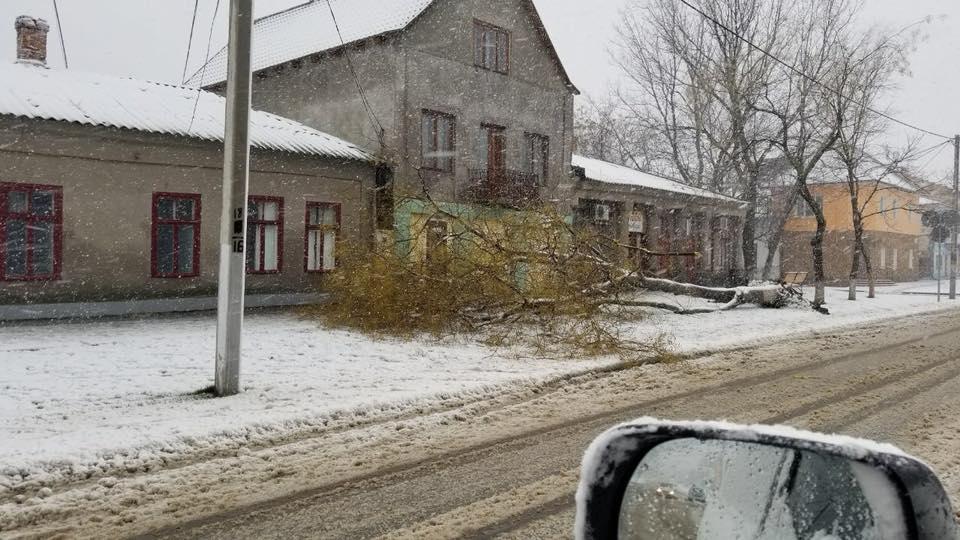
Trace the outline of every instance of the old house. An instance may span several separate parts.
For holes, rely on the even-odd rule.
[[[892,174],[881,182],[862,182],[859,197],[864,205],[864,241],[877,279],[897,282],[918,280],[920,276],[919,256],[922,230],[921,215],[916,210],[920,204],[916,186]],[[818,182],[809,186],[818,204],[822,206],[828,228],[823,242],[825,276],[828,282],[846,282],[849,278],[852,263],[854,235],[853,230],[853,214],[848,186],[845,182]],[[782,247],[783,271],[813,271],[811,240],[816,229],[816,218],[804,200],[799,200],[785,226]],[[861,278],[867,277],[861,265]]]
[[[495,219],[498,213],[547,202],[569,209],[563,186],[569,184],[573,135],[573,99],[578,92],[567,75],[531,0],[392,0],[387,8],[380,0],[309,2],[258,20],[254,30],[254,105],[328,132],[375,151],[391,164],[394,175],[378,177],[377,222],[381,231],[397,231],[397,236],[449,226],[441,220],[423,223],[429,216],[423,192],[450,211]],[[226,74],[226,53],[224,49],[196,74],[190,83],[221,92]]]
[[[0,68],[0,305],[28,305],[39,314],[39,304],[86,301],[142,301],[161,298],[205,297],[216,293],[221,200],[224,100],[213,93],[177,86],[50,68],[45,63],[46,22],[22,16],[16,23],[20,38],[19,61]],[[252,164],[247,240],[249,293],[294,293],[314,290],[326,272],[336,267],[339,247],[343,242],[368,243],[374,226],[369,210],[378,168],[373,156],[353,144],[291,120],[262,112],[252,113]]]
[[[576,179],[575,187],[576,207],[574,213],[574,224],[593,227],[607,237],[617,246],[627,246],[627,254],[649,273],[685,281],[711,283],[737,283],[741,280],[742,260],[741,238],[745,204],[736,199],[626,167],[574,154],[572,162]],[[683,257],[643,255],[645,251],[660,253],[692,253]]]

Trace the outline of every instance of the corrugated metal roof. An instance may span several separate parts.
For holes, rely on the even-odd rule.
[[[712,199],[737,204],[743,204],[743,201],[707,190],[691,186],[672,180],[647,173],[631,168],[607,162],[578,155],[573,155],[572,166],[584,169],[586,178],[595,181],[610,184],[639,187],[692,197]]]
[[[342,44],[326,1],[322,0],[306,3],[257,20],[254,26],[252,68],[256,71],[337,47]],[[435,0],[330,0],[345,44],[405,28]],[[225,48],[219,52],[186,83],[192,86],[204,87],[222,82],[226,79],[227,63],[227,52]]]
[[[224,135],[225,99],[213,93],[196,89],[113,76],[49,68],[40,65],[19,62],[0,66],[0,114],[128,129],[222,142]],[[348,142],[286,118],[255,110],[251,116],[251,144],[254,148],[365,161],[376,160],[371,154]]]

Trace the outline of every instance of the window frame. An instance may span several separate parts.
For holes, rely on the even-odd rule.
[[[151,224],[151,277],[159,279],[179,279],[194,278],[199,276],[201,266],[200,262],[201,246],[202,208],[201,193],[154,192],[152,197],[151,212],[152,217]],[[171,224],[175,226],[174,239],[174,264],[175,272],[167,274],[160,273],[158,265],[158,229],[161,224]],[[194,220],[165,219],[161,220],[158,215],[158,201],[165,198],[174,199],[184,199],[194,201]],[[194,225],[193,267],[191,273],[180,273],[179,268],[179,236],[176,225],[189,224]]]
[[[251,275],[268,275],[279,274],[283,271],[284,223],[284,197],[252,195],[248,196],[247,235],[249,236],[251,226],[264,227],[258,231],[261,238],[260,247],[260,253],[257,254],[261,269],[265,267],[265,259],[266,253],[264,240],[265,236],[265,227],[269,225],[277,225],[277,270],[253,270],[248,267],[245,259],[246,274]],[[251,219],[249,212],[250,203],[271,202],[277,204],[277,220]],[[247,242],[245,252],[254,247]]]
[[[310,225],[310,212],[312,208],[321,207],[334,207],[336,214],[336,223],[335,227],[336,237],[336,242],[334,249],[336,250],[341,241],[342,223],[342,204],[337,202],[317,201],[307,201],[306,205],[304,227],[304,271],[308,274],[322,274],[331,272],[337,269],[340,263],[340,259],[337,255],[337,251],[334,252],[334,263],[332,269],[326,269],[323,260],[323,244],[324,240],[323,235],[319,235],[320,241],[320,263],[318,269],[310,269],[309,265],[310,243],[310,232],[314,230],[321,231],[326,230],[322,224],[314,225]]]
[[[445,173],[454,173],[456,169],[457,131],[457,117],[452,114],[430,109],[421,109],[421,116],[420,129],[421,169]],[[442,151],[439,147],[440,141],[440,119],[445,119],[449,121],[449,130],[448,137],[450,148],[443,150],[451,153],[450,158],[427,157],[427,141],[424,137],[424,123],[428,118],[432,120],[431,129],[432,143],[431,150],[436,153]],[[449,159],[449,168],[445,168],[440,164],[446,164]]]
[[[29,183],[0,182],[0,246],[6,246],[6,223],[9,218],[13,217],[28,224],[36,222],[53,223],[53,240],[51,274],[36,275],[32,273],[32,261],[33,249],[30,241],[31,233],[29,227],[27,231],[26,272],[23,276],[7,276],[6,271],[7,249],[0,249],[0,282],[25,282],[58,281],[62,280],[63,252],[63,187],[54,185]],[[54,208],[53,215],[49,218],[33,215],[30,210],[30,194],[35,191],[48,191],[53,193],[53,200]],[[28,209],[26,213],[11,213],[8,209],[8,199],[10,191],[28,191]]]
[[[474,39],[473,43],[474,53],[474,67],[504,75],[509,75],[510,71],[512,35],[510,31],[504,28],[478,19],[474,19]],[[486,66],[485,52],[483,44],[483,35],[487,32],[492,32],[495,37],[494,66]],[[500,49],[501,43],[500,41],[501,35],[504,39],[503,66],[500,65]]]
[[[538,178],[538,183],[541,187],[546,186],[549,182],[550,148],[550,137],[536,132],[524,132],[524,149],[526,153],[526,166],[528,174],[535,174]],[[534,162],[535,148],[539,148],[541,161],[539,173],[534,171]]]

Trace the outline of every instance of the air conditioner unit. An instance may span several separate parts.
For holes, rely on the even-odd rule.
[[[594,220],[599,223],[605,223],[610,221],[610,206],[603,204],[598,204],[594,206]]]

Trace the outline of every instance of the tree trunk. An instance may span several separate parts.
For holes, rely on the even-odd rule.
[[[859,245],[855,240],[854,245],[853,260],[852,262],[849,280],[849,287],[848,300],[853,301],[857,301],[857,286],[858,282],[860,261]]]
[[[827,224],[821,206],[817,204],[804,179],[804,182],[798,182],[800,186],[800,194],[807,203],[815,215],[817,223],[817,229],[811,241],[813,255],[814,273],[815,295],[813,302],[814,307],[821,307],[825,302],[825,278],[823,248],[823,241],[826,231]]]
[[[745,285],[755,278],[757,267],[756,222],[758,194],[759,171],[750,166],[747,176],[747,186],[743,196],[748,205],[743,225],[742,248],[744,260]],[[766,264],[765,271],[761,278],[766,278]]]
[[[755,287],[721,288],[704,287],[697,285],[662,279],[638,277],[636,284],[648,290],[709,299],[719,303],[727,304],[739,299],[739,304],[748,303],[756,304],[766,307],[779,307],[782,303],[787,292],[782,285],[774,285]]]
[[[868,282],[868,299],[875,299],[875,286],[876,288],[875,278],[869,253],[866,249],[863,240],[862,229],[859,238],[859,251],[863,260],[865,270],[867,274]]]
[[[859,185],[853,168],[848,166],[848,185],[852,210],[852,215],[854,235],[853,244],[853,255],[850,274],[849,294],[848,299],[852,301],[857,301],[857,283],[859,279],[860,261],[863,229],[862,216],[860,209],[858,191]]]

